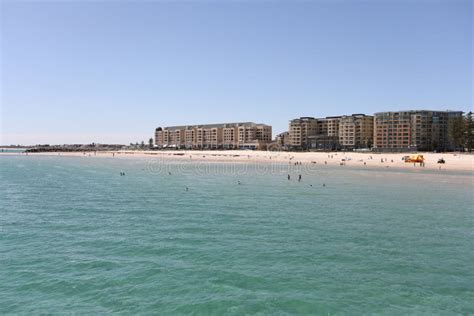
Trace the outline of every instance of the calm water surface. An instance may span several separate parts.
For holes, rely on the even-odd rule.
[[[100,313],[121,312],[127,314],[317,314],[474,314],[474,187],[472,174],[421,171],[405,172],[390,170],[356,170],[343,167],[333,168],[320,166],[288,171],[288,166],[174,163],[162,163],[145,159],[74,157],[0,156],[0,313]],[[299,173],[304,177],[300,183],[296,180]],[[293,180],[286,180],[289,171]]]

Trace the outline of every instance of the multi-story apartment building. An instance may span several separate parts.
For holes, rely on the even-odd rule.
[[[257,149],[264,149],[266,144],[270,142],[272,138],[272,127],[264,124],[258,124],[251,122],[212,124],[185,126],[158,127],[155,131],[155,143],[158,148],[176,148],[199,149],[236,149],[240,148]]]
[[[439,111],[417,110],[410,111],[385,112],[375,113],[374,122],[374,150],[383,151],[402,151],[407,150],[444,151],[455,150],[454,145],[449,133],[449,125],[452,118],[461,117],[462,111]]]
[[[317,131],[316,135],[328,135],[328,123],[326,119],[327,118],[318,118],[317,121]]]
[[[309,148],[313,150],[336,150],[340,148],[339,143],[339,126],[340,116],[331,116],[324,118],[317,118],[317,134],[309,137]]]
[[[318,119],[311,117],[302,117],[300,118],[291,120],[289,124],[288,139],[288,144],[289,148],[300,149],[309,149],[309,137],[318,134]]]
[[[223,148],[228,149],[233,149],[235,148],[235,144],[238,143],[239,135],[238,130],[239,129],[234,127],[236,126],[227,126],[223,128]]]
[[[271,142],[272,140],[272,127],[268,125],[261,124],[257,124],[256,127],[256,139],[265,142]]]
[[[340,116],[332,116],[324,118],[304,117],[291,120],[289,125],[288,146],[291,149],[301,149],[306,150],[308,149],[333,150],[338,148],[339,134],[339,122],[341,118]]]
[[[334,137],[339,137],[339,124],[341,117],[342,116],[334,116],[330,117],[327,117],[324,119],[327,124],[327,136]]]
[[[278,146],[283,149],[287,147],[289,143],[289,132],[282,132],[276,136],[275,141]]]
[[[339,143],[342,148],[348,149],[371,148],[373,143],[374,120],[373,116],[368,116],[364,114],[353,114],[349,116],[344,116],[340,117],[339,124]]]
[[[196,142],[190,146],[184,148],[194,149],[192,148],[201,149],[214,149],[221,148],[222,141],[223,137],[223,128],[217,124],[215,125],[204,125],[195,127],[195,126],[189,127],[194,129],[196,129]]]

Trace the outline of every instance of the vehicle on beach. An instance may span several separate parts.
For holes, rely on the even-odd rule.
[[[422,163],[424,162],[424,158],[423,155],[416,154],[416,155],[405,156],[404,159],[405,163]]]

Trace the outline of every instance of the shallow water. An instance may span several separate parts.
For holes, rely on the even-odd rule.
[[[236,164],[172,163],[146,159],[76,157],[0,156],[0,313],[98,313],[111,312],[136,313],[255,314],[359,314],[363,313],[414,314],[474,313],[474,206],[474,176],[470,174],[419,171],[363,170],[317,166],[302,167],[260,164]],[[302,182],[297,181],[298,174],[302,174]]]

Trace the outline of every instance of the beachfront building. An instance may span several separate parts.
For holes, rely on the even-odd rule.
[[[156,128],[155,133],[155,143],[158,148],[174,148],[179,149],[183,148],[190,149],[265,149],[266,144],[272,141],[272,126],[250,122],[240,122],[238,123],[208,124],[200,125],[160,127]]]
[[[288,147],[291,149],[309,149],[309,137],[317,134],[318,128],[318,120],[313,117],[299,117],[301,118],[291,120],[289,124],[288,137]]]
[[[349,116],[344,116],[340,117],[339,122],[339,128],[338,132],[339,138],[339,143],[341,148],[348,149],[367,149],[372,147],[373,141],[374,120],[373,116],[368,116],[364,114],[353,114]]]
[[[334,137],[339,137],[339,125],[341,118],[341,116],[330,116],[332,117],[327,117],[324,119],[320,119],[323,120],[324,120],[327,126],[327,136]]]
[[[309,149],[313,151],[332,151],[340,149],[339,141],[339,137],[337,136],[330,136],[326,133],[327,134],[321,134],[313,135],[309,137]]]
[[[459,111],[439,111],[417,110],[412,110],[408,111],[384,112],[375,113],[374,118],[374,150],[379,151],[405,151],[410,150],[417,151],[448,151],[456,149],[452,140],[449,134],[449,124],[452,119],[461,117],[463,112]]]
[[[278,134],[275,139],[276,144],[282,149],[286,149],[289,143],[289,132],[283,132],[279,134]]]
[[[299,150],[336,150],[341,148],[340,140],[341,140],[341,122],[342,120],[343,135],[349,130],[349,124],[346,116],[330,116],[325,118],[303,117],[296,119],[290,121],[289,128],[289,137],[288,148]],[[371,143],[366,134],[370,131],[363,116],[364,115],[354,114],[355,121],[353,133],[357,130],[357,137],[353,137],[353,142],[361,142],[361,147],[364,142],[368,144]],[[349,140],[349,136],[342,139],[342,140],[348,144]],[[354,144],[346,148],[356,148]],[[364,134],[360,135],[362,131]]]
[[[290,149],[299,150],[322,149],[335,149],[338,139],[337,134],[339,129],[338,124],[338,117],[317,118],[311,117],[301,117],[296,119],[291,120],[289,124],[288,147]]]
[[[339,123],[342,116],[331,116],[324,118],[317,118],[317,130],[316,134],[309,137],[309,150],[322,150],[327,151],[340,149],[339,140]]]
[[[289,132],[283,132],[281,133],[276,135],[275,139],[268,143],[267,144],[267,150],[270,151],[284,151],[288,150],[289,134]]]

